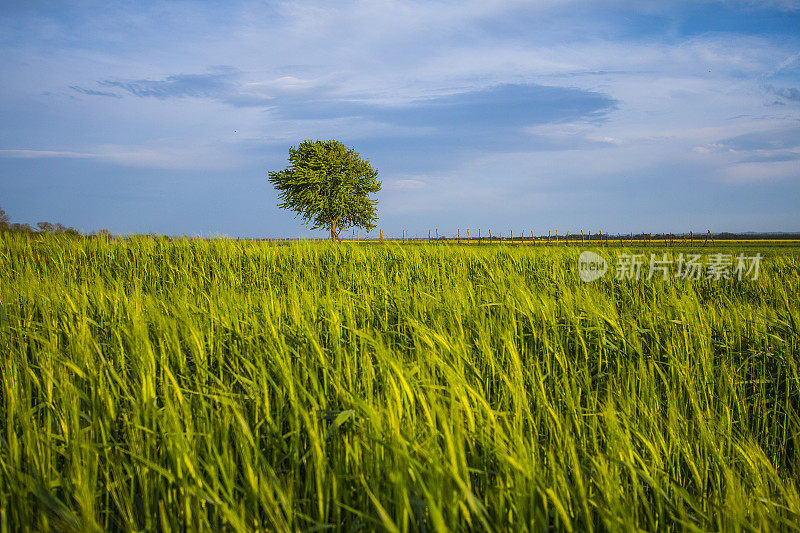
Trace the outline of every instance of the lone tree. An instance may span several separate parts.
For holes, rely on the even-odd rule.
[[[327,227],[330,239],[339,240],[339,231],[349,227],[362,227],[368,230],[375,228],[377,199],[370,198],[369,194],[377,193],[381,188],[381,182],[377,180],[378,172],[352,148],[348,148],[337,140],[322,141],[307,140],[289,149],[290,166],[283,170],[269,172],[268,181],[279,191],[282,202],[279,207],[294,210],[301,216],[305,224],[312,223],[312,229]]]

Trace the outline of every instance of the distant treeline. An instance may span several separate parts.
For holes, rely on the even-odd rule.
[[[35,227],[28,224],[18,223],[12,223],[9,216],[0,206],[0,232],[7,231],[27,233],[54,233],[78,236],[83,234],[80,231],[73,227],[66,226],[60,223],[42,222],[38,222]],[[106,230],[100,230],[97,234],[111,234]]]
[[[716,239],[723,240],[796,240],[800,239],[800,233],[773,232],[765,233],[735,233],[724,232],[716,234],[712,234]]]

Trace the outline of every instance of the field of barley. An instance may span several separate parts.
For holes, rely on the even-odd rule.
[[[577,278],[579,247],[295,243],[291,244],[156,238],[112,239],[8,234],[0,235],[0,530],[123,531],[519,530],[616,531],[647,529],[690,531],[797,529],[800,522],[800,248],[752,244],[764,257],[758,280],[617,279],[610,275],[589,284]],[[631,247],[596,249],[611,261]]]

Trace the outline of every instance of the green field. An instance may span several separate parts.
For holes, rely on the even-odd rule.
[[[0,529],[87,531],[180,530],[547,530],[796,530],[800,521],[800,248],[751,242],[741,250],[764,255],[758,280],[617,280],[612,274],[592,283],[581,283],[576,272],[580,247],[297,243],[285,245],[224,240],[113,239],[4,234],[0,239]],[[617,246],[595,250],[611,259],[633,249]],[[642,248],[640,253],[677,253],[678,249]]]

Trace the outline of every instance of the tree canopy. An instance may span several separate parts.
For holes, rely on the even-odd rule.
[[[378,192],[381,188],[377,170],[372,167],[367,159],[363,159],[356,151],[335,140],[307,140],[289,150],[289,165],[285,170],[269,172],[268,181],[280,192],[279,196],[282,201],[278,206],[295,211],[303,220],[305,224],[312,224],[312,229],[327,228],[330,239],[337,239],[341,230],[350,227],[362,227],[368,230],[374,229],[377,218],[377,200],[368,196]]]

